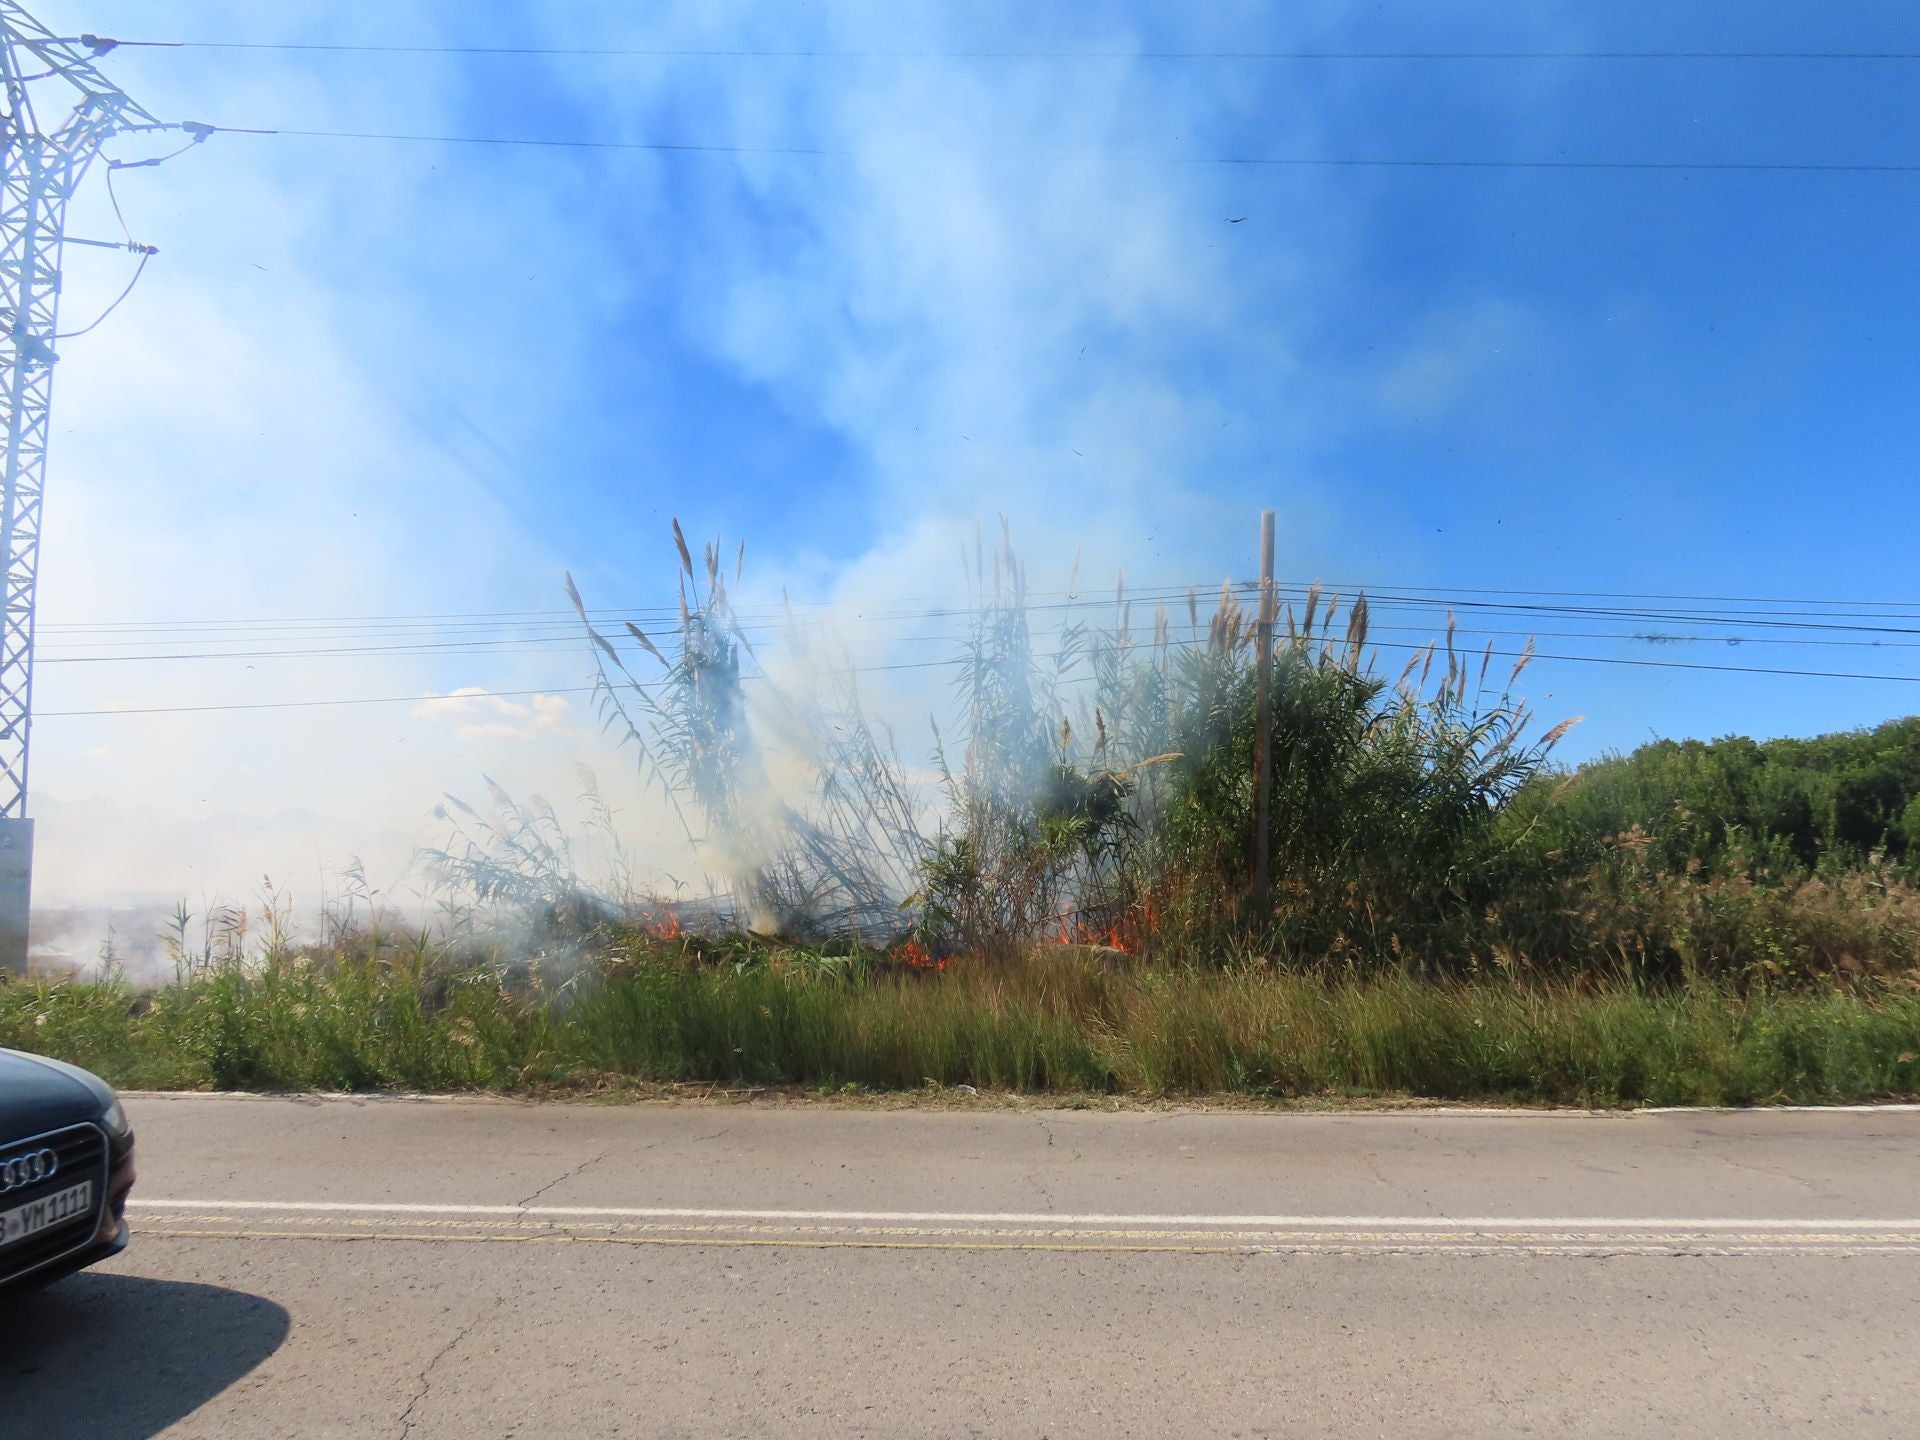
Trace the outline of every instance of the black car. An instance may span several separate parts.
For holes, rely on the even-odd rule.
[[[121,1252],[129,1239],[123,1210],[134,1179],[133,1136],[118,1099],[107,1085],[85,1070],[50,1059],[0,1048],[0,1287],[43,1283]]]

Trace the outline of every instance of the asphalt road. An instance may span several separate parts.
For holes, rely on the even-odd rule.
[[[1920,1112],[1580,1116],[931,1113],[704,1105],[536,1106],[481,1102],[134,1098],[141,1167],[132,1250],[100,1269],[0,1307],[0,1435],[9,1440],[322,1437],[961,1436],[1900,1436],[1920,1429]]]

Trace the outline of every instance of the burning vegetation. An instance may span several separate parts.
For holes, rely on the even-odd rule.
[[[1230,583],[1209,599],[1137,607],[1122,579],[1103,618],[1071,605],[1038,645],[1025,569],[1006,535],[967,556],[974,595],[952,665],[954,719],[932,731],[932,765],[913,772],[862,707],[855,668],[828,628],[787,613],[779,676],[762,664],[729,596],[744,557],[708,544],[698,559],[675,524],[681,592],[677,629],[605,628],[567,581],[595,661],[598,713],[662,796],[710,878],[703,893],[635,894],[616,821],[583,772],[583,806],[613,865],[607,883],[583,881],[559,819],[544,802],[517,803],[493,785],[490,816],[449,799],[450,844],[428,857],[447,888],[496,911],[540,916],[541,934],[633,934],[676,951],[726,938],[889,964],[908,977],[962,964],[1005,964],[1037,947],[1064,946],[1135,964],[1261,964],[1327,973],[1596,973],[1668,980],[1696,973],[1792,976],[1910,972],[1920,937],[1917,722],[1904,722],[1896,757],[1859,781],[1821,780],[1839,761],[1811,765],[1807,800],[1741,802],[1754,761],[1727,751],[1728,778],[1688,808],[1702,765],[1686,757],[1599,761],[1571,775],[1549,761],[1570,720],[1534,736],[1517,688],[1531,655],[1496,671],[1492,651],[1464,652],[1452,624],[1390,679],[1377,672],[1366,599],[1313,593],[1274,614],[1269,727],[1272,793],[1264,814],[1271,882],[1252,884],[1257,619]],[[1834,818],[1774,836],[1769,815],[1818,811],[1832,789]],[[1892,745],[1862,739],[1863,757]]]
[[[1177,616],[1161,601],[1139,617],[1122,577],[1104,621],[1075,610],[1037,649],[1025,567],[1006,534],[969,554],[973,601],[953,666],[958,735],[932,730],[935,788],[917,782],[861,704],[855,668],[828,628],[787,613],[785,648],[794,682],[745,672],[759,657],[730,597],[745,557],[711,542],[696,556],[676,521],[679,625],[667,634],[599,624],[569,576],[566,588],[592,650],[598,714],[661,796],[713,880],[701,901],[663,901],[582,885],[551,807],[523,810],[496,789],[492,821],[451,800],[456,842],[431,856],[442,878],[488,902],[553,906],[579,894],[663,938],[713,926],[800,942],[846,941],[928,970],[957,955],[1005,958],[1037,944],[1088,946],[1129,955],[1191,956],[1224,946],[1293,952],[1420,943],[1435,921],[1482,910],[1494,852],[1485,833],[1566,727],[1526,742],[1527,713],[1510,695],[1525,661],[1489,690],[1490,654],[1473,663],[1446,636],[1389,683],[1372,673],[1366,601],[1309,595],[1302,613],[1286,610],[1272,660],[1274,787],[1269,836],[1278,882],[1262,895],[1249,889],[1256,628],[1235,587],[1225,584],[1205,609],[1192,591]],[[589,817],[611,833],[612,817],[590,789]]]

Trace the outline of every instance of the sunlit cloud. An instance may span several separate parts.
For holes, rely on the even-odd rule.
[[[546,737],[575,738],[575,732],[565,727],[572,708],[566,697],[536,694],[525,702],[492,694],[478,687],[466,687],[415,704],[410,712],[414,718],[452,723],[457,739],[468,742],[488,740],[529,740]]]

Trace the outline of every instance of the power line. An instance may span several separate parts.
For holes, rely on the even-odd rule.
[[[208,622],[216,626],[138,622],[126,630],[80,626],[59,632],[77,643],[46,655],[47,662],[71,664],[145,660],[202,660],[454,655],[506,649],[577,645],[584,641],[577,618],[557,612],[527,612],[529,619],[431,621],[398,616],[384,622]],[[1887,611],[1754,609],[1713,611],[1515,603],[1373,591],[1368,596],[1379,630],[1436,631],[1439,611],[1466,620],[1469,634],[1517,634],[1623,643],[1679,643],[1911,648],[1912,641],[1884,637],[1920,636],[1920,626],[1873,623],[1920,616]],[[839,622],[865,628],[972,619],[973,607],[913,608],[901,607],[838,616]],[[1532,621],[1568,618],[1613,622],[1602,629],[1544,630],[1537,624],[1513,632],[1473,621],[1509,617]],[[735,618],[743,632],[782,632],[808,612],[787,615],[742,608]],[[1027,600],[1027,609],[1039,615],[1107,610],[1111,598],[1078,596],[1062,601]],[[601,625],[614,630],[606,618],[627,619],[660,632],[673,629],[678,612],[635,610],[593,612]],[[1196,592],[1150,588],[1135,590],[1127,602],[1164,608]],[[890,637],[889,643],[934,642],[956,638],[948,632]],[[1377,623],[1400,612],[1433,616],[1418,626]],[[1659,627],[1727,626],[1730,633],[1703,634]],[[1305,587],[1283,586],[1281,592],[1298,602]],[[1356,592],[1326,592],[1330,606],[1337,596]]]
[[[121,707],[41,712],[42,718],[64,718],[317,708],[372,704],[413,703],[471,698],[512,698],[536,695],[571,695],[595,692],[596,686],[564,686],[518,691],[463,691],[458,693],[154,707]],[[1463,648],[1459,653],[1470,662],[1478,654],[1494,658],[1715,673],[1920,684],[1920,676],[1780,667],[1726,665],[1704,662],[1495,650],[1490,647]],[[863,674],[961,668],[973,662],[967,656],[930,660],[848,667],[851,673]],[[1370,640],[1366,648],[1419,653],[1438,650],[1438,641],[1425,644]],[[1206,639],[1172,639],[1169,646],[1186,648],[1207,644]],[[1064,658],[1057,653],[1032,656],[1035,662]],[[744,678],[765,679],[759,675]]]
[[[107,320],[130,295],[137,285],[154,253],[152,247],[143,247],[137,264],[125,287],[111,303],[89,324],[78,330],[58,333],[55,338],[60,340],[79,338],[89,334]]]
[[[357,697],[308,700],[177,706],[109,708],[39,712],[39,718],[65,718],[122,715],[138,716],[143,715],[335,707],[368,704],[419,703],[433,701],[583,694],[594,690],[590,685],[533,690],[485,691],[466,690],[451,694],[425,694],[406,696]]]
[[[576,614],[570,609],[402,614],[367,614],[343,616],[276,617],[250,617],[222,619],[111,620],[41,624],[40,633],[166,630],[187,631],[211,629],[257,628],[266,629],[403,624],[442,622],[479,623],[496,620],[509,623],[570,619]],[[589,609],[589,615],[618,619],[630,615],[636,618],[661,617],[678,614],[672,607],[635,607],[628,609]]]
[[[1336,61],[1462,62],[1481,61],[1734,61],[1908,61],[1920,59],[1920,52],[1901,51],[1629,50],[1355,50],[1251,49],[1121,50],[898,49],[452,45],[305,42],[109,40],[88,36],[87,43],[144,48],[302,53],[514,56],[521,57],[1064,61],[1103,62],[1160,61]]]
[[[1871,680],[1920,683],[1920,675],[1894,675],[1871,673],[1722,665],[1700,662],[1670,661],[1625,657],[1559,655],[1540,652],[1504,651],[1475,647],[1459,651],[1468,660],[1485,653],[1495,658],[1520,659],[1523,655],[1531,661],[1549,661],[1810,678]],[[851,668],[857,673],[916,670],[962,666],[972,663],[967,656],[950,659],[893,663]],[[1440,648],[1438,640],[1425,644],[1369,641],[1366,648],[1410,651],[1416,654]],[[1210,643],[1203,639],[1176,639],[1169,642],[1171,646],[1185,648]],[[1034,661],[1061,658],[1053,655],[1035,655]]]
[[[1485,596],[1684,602],[1717,605],[1755,605],[1772,607],[1771,613],[1823,615],[1822,610],[1782,610],[1778,607],[1862,607],[1899,612],[1870,618],[1920,618],[1920,599],[1869,599],[1656,592],[1544,590],[1479,586],[1428,586],[1318,579],[1277,581],[1280,591],[1299,595],[1316,588],[1323,594],[1420,597]],[[576,623],[574,609],[559,607],[546,609],[446,612],[392,612],[343,615],[69,621],[41,623],[41,634],[123,630],[276,629],[283,627],[421,625],[431,622]],[[887,604],[936,608],[886,610],[876,607],[841,617],[861,620],[963,613],[975,602],[964,596],[900,596]],[[1125,598],[1137,600],[1183,600],[1191,590],[1203,601],[1218,593],[1222,580],[1218,577],[1195,582],[1171,582],[1127,588]],[[588,616],[602,620],[679,618],[676,606],[588,606]],[[782,605],[737,606],[736,613],[749,616],[779,615],[786,608],[854,610],[849,602],[826,599],[793,599]],[[1028,597],[1080,606],[1113,605],[1112,594],[1092,595],[1082,585],[1073,590],[1027,590]],[[1236,591],[1251,591],[1256,582],[1228,581]]]
[[[1454,594],[1520,596],[1555,598],[1682,601],[1722,604],[1742,604],[1820,606],[1859,606],[1912,609],[1920,616],[1920,600],[1872,600],[1766,596],[1735,596],[1689,593],[1539,590],[1475,586],[1453,587],[1429,587],[1395,584],[1391,589],[1398,592],[1444,595]],[[1341,581],[1322,580],[1314,582],[1324,589],[1358,590],[1374,588]],[[1305,582],[1291,581],[1284,583],[1297,589]],[[1251,587],[1256,582],[1241,582]]]
[[[1611,657],[1559,655],[1536,651],[1527,657],[1533,661],[1553,661],[1621,666],[1806,678],[1862,680],[1920,684],[1920,675],[1893,675],[1878,673],[1826,671],[1787,668],[1723,665],[1700,662],[1667,661],[1633,657]],[[1475,650],[1471,652],[1462,651],[1462,658],[1470,660],[1481,654],[1490,654],[1493,658],[1520,659],[1525,652]],[[1426,651],[1430,646],[1383,642],[1373,646],[1369,647],[1419,652]]]
[[[915,149],[902,155],[1049,163],[1094,160],[1121,164],[1215,166],[1261,169],[1365,169],[1678,173],[1920,173],[1920,163],[1666,161],[1541,159],[1537,160],[1278,156],[1220,156],[1099,152],[1036,152]],[[214,126],[215,133],[306,138],[562,150],[817,159],[869,158],[881,152],[834,146],[764,146],[715,143],[469,135],[282,128],[242,128]]]
[[[1369,604],[1386,604],[1414,608],[1459,610],[1508,616],[1543,615],[1632,620],[1664,620],[1679,623],[1722,625],[1748,625],[1753,627],[1883,634],[1920,634],[1920,626],[1884,626],[1853,623],[1853,616],[1839,617],[1849,623],[1833,623],[1824,617],[1824,612],[1763,611],[1666,611],[1609,607],[1554,606],[1464,599],[1438,600],[1382,594],[1368,594]],[[1883,615],[1860,618],[1888,619],[1904,617]]]
[[[62,653],[41,653],[41,664],[60,665],[242,660],[427,657],[452,657],[506,651],[587,646],[588,640],[576,625],[561,633],[494,636],[490,638],[458,640],[426,639],[395,644],[346,644],[311,647],[264,649],[220,649]],[[1920,640],[1842,639],[1828,636],[1709,634],[1652,631],[1508,629],[1469,625],[1456,628],[1462,636],[1586,640],[1616,644],[1901,649],[1920,648]],[[898,646],[923,643],[960,642],[964,637],[952,630],[941,633],[885,637],[881,643]],[[1435,635],[1435,625],[1370,624],[1369,634],[1389,633]],[[171,639],[146,642],[117,642],[122,646],[175,644]],[[1058,635],[1063,626],[1032,629],[1033,634]],[[912,617],[890,617],[905,622]],[[1893,633],[1920,634],[1920,630]]]
[[[584,638],[577,620],[473,625],[400,625],[367,629],[283,630],[238,628],[213,631],[62,632],[52,637],[54,653],[114,655],[164,651],[191,644],[205,647],[271,647],[260,653],[308,653],[312,648],[393,649],[566,641]],[[1464,623],[1477,619],[1600,620],[1638,627],[1585,632],[1621,637],[1730,642],[1743,638],[1733,634],[1689,634],[1684,627],[1711,626],[1761,631],[1920,637],[1920,626],[1795,619],[1787,612],[1676,612],[1537,607],[1434,601],[1367,595],[1375,616],[1399,612],[1432,617],[1420,628],[1438,630],[1443,610]],[[972,618],[973,611],[959,609],[841,616],[832,623],[867,631],[883,626]],[[737,627],[747,633],[778,633],[790,628],[784,619],[741,617]],[[656,640],[678,629],[676,621],[641,623]],[[1136,603],[1167,609],[1171,623],[1186,624],[1188,618],[1159,599]],[[1059,611],[1112,609],[1112,600],[1051,608]],[[182,653],[184,658],[243,652],[225,648],[205,648]],[[1893,641],[1820,641],[1825,644],[1885,644]],[[793,624],[808,625],[814,617],[795,616]],[[598,620],[600,628],[618,631],[619,625]],[[1766,643],[1762,636],[1745,636],[1751,643]],[[1899,619],[1891,614],[1861,619]],[[1543,633],[1536,624],[1524,633]],[[1284,597],[1292,605],[1301,597]]]

